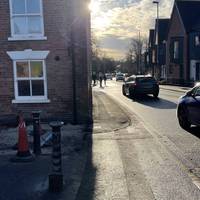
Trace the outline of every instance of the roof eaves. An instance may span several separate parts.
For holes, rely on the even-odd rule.
[[[185,35],[187,33],[186,28],[184,24],[181,16],[176,2],[175,3],[175,7],[178,13],[179,18],[184,29]]]

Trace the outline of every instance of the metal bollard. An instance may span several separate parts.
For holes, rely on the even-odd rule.
[[[52,127],[53,137],[53,142],[52,159],[52,174],[49,175],[49,190],[52,192],[58,192],[62,191],[63,187],[63,182],[62,165],[61,148],[61,127],[62,127],[64,123],[62,122],[56,121],[58,122],[51,122],[50,125]]]
[[[33,121],[33,139],[34,137],[33,146],[33,150],[34,154],[39,155],[41,154],[40,136],[40,115],[41,111],[34,111],[33,113],[32,111]]]

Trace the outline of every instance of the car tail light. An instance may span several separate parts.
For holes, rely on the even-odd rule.
[[[136,83],[132,83],[131,86],[136,86],[137,84]]]

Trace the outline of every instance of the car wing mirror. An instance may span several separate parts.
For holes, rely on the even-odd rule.
[[[189,96],[193,96],[193,94],[191,90],[185,93],[187,94],[185,95]]]

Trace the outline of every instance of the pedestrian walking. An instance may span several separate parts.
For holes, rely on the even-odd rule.
[[[93,82],[93,86],[96,86],[96,78],[97,80],[96,72],[93,72],[92,77]]]
[[[102,88],[103,75],[103,73],[101,72],[99,72],[99,77],[100,87]]]
[[[104,86],[106,86],[106,82],[107,78],[105,73],[103,77],[104,82]]]

